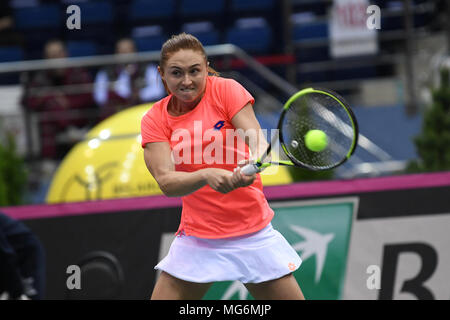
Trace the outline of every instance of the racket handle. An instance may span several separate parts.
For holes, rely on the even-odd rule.
[[[261,171],[261,168],[259,167],[255,164],[251,163],[252,164],[248,164],[243,167],[242,166],[241,173],[243,173],[245,175],[252,175]]]

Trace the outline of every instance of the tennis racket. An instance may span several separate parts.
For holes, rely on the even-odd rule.
[[[243,166],[241,170],[243,174],[250,175],[259,172],[272,165],[280,165],[295,166],[316,171],[332,169],[344,163],[355,151],[358,138],[358,125],[355,117],[347,102],[338,94],[330,90],[319,88],[306,88],[292,95],[285,104],[278,122],[278,136],[275,135],[264,154],[255,162]],[[305,135],[312,130],[319,130],[326,134],[326,147],[319,151],[312,151],[305,142]],[[275,162],[266,160],[277,140],[288,159]]]

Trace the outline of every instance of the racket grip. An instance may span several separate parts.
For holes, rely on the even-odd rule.
[[[256,164],[250,163],[252,164],[248,164],[243,167],[242,166],[241,173],[243,173],[245,175],[252,175],[261,171],[260,166],[259,168]]]

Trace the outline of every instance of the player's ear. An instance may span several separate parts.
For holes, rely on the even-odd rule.
[[[159,75],[160,73],[161,78],[163,78],[163,71],[159,65],[157,68]]]

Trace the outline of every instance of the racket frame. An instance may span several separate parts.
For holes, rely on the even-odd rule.
[[[355,151],[358,142],[359,130],[355,115],[344,98],[332,90],[316,87],[309,87],[298,92],[291,96],[284,105],[278,123],[277,127],[280,134],[278,138],[281,147],[286,155],[291,161],[263,162],[261,161],[270,153],[272,144],[277,141],[272,141],[263,155],[253,164],[258,173],[259,172],[271,165],[279,165],[296,166],[315,171],[329,170],[338,167],[348,160]],[[324,94],[338,102],[341,107],[345,110],[351,122],[354,133],[351,147],[345,157],[340,161],[332,165],[318,168],[318,167],[311,166],[301,162],[292,155],[286,147],[283,137],[282,130],[283,120],[293,101],[294,101],[304,95],[315,92]]]

